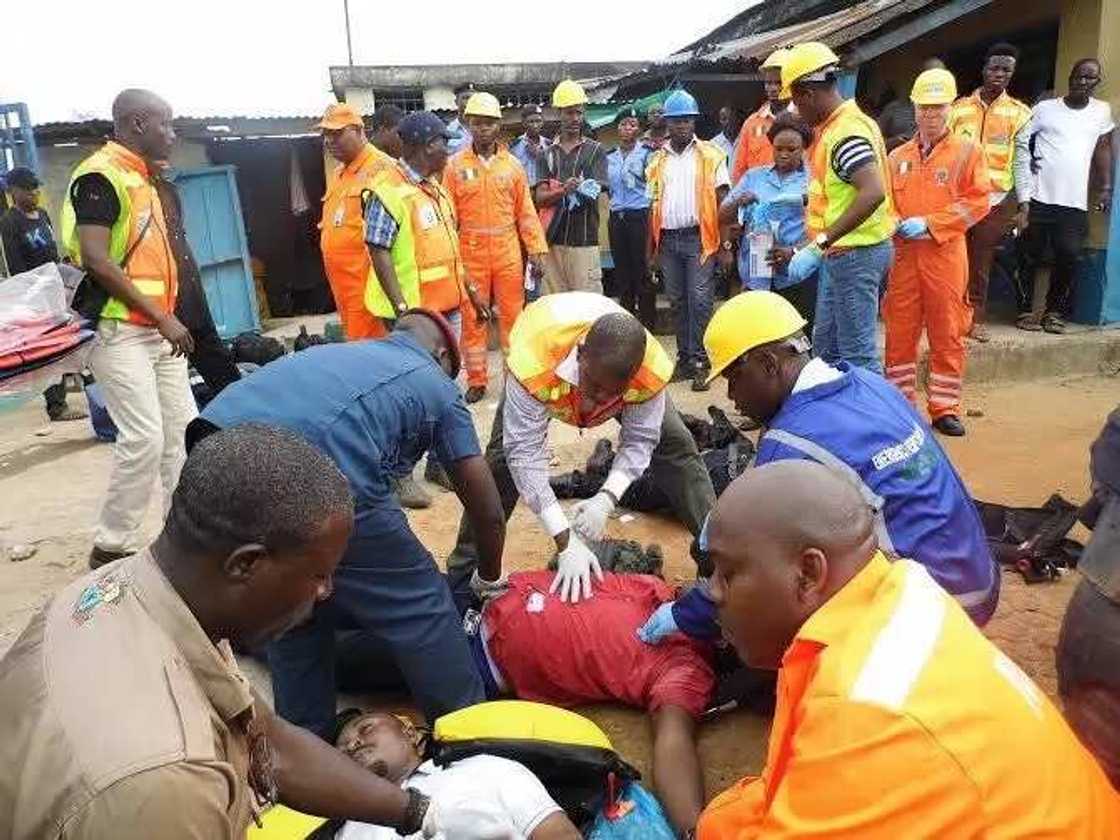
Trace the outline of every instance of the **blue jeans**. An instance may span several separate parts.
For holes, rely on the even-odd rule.
[[[701,241],[698,227],[678,230],[662,230],[659,245],[659,263],[665,282],[665,288],[670,298],[676,332],[678,364],[707,367],[708,361],[703,345],[703,337],[713,312],[713,274],[715,263],[714,256],[700,263]]]
[[[400,508],[359,508],[356,514],[355,531],[334,576],[334,591],[330,598],[317,606],[310,621],[298,626],[269,646],[268,653],[277,713],[289,721],[328,738],[334,724],[336,705],[336,631],[365,631],[365,638],[394,660],[418,707],[430,723],[442,714],[486,700],[485,692],[449,589],[430,554],[412,532]]]
[[[882,375],[883,369],[876,342],[879,302],[893,258],[893,243],[888,240],[875,245],[854,248],[823,258],[819,272],[818,293],[812,339],[816,354],[830,364],[844,361]]]

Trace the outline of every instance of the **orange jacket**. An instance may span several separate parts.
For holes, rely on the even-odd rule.
[[[1031,121],[1031,108],[1004,92],[990,106],[986,105],[977,89],[972,95],[957,100],[951,108],[949,118],[949,130],[956,135],[976,143],[982,147],[992,182],[992,190],[1008,193],[1014,186],[1015,137]]]
[[[980,221],[989,211],[990,180],[982,151],[979,145],[951,134],[947,134],[935,143],[927,158],[922,156],[918,136],[900,146],[889,154],[890,186],[896,211],[900,219],[918,216],[925,218],[932,239],[939,244],[956,237],[963,237],[968,228]]]
[[[746,171],[755,167],[773,164],[773,149],[768,136],[768,132],[775,119],[768,101],[746,119],[741,127],[737,143],[735,156],[731,164],[730,179],[733,187]]]
[[[856,838],[860,840],[898,840],[902,838],[1073,838],[1099,840],[1120,837],[1120,797],[1054,706],[1028,677],[977,630],[965,613],[919,564],[904,560],[891,562],[880,553],[804,624],[783,658],[766,764],[760,779],[745,779],[715,798],[702,815],[697,830],[698,840],[747,840],[751,838]]]
[[[721,165],[725,163],[726,155],[720,147],[696,137],[693,141],[691,153],[697,155],[695,174],[696,206],[698,211],[701,240],[701,263],[720,250],[721,232],[718,217],[719,202],[716,190],[716,177]],[[663,175],[670,148],[667,144],[650,155],[646,168],[647,190],[651,199],[649,215],[650,234],[655,249],[660,241],[664,192]]]
[[[319,224],[320,244],[325,272],[340,315],[348,328],[349,313],[360,313],[364,311],[363,296],[371,265],[364,235],[364,212],[366,205],[363,194],[367,195],[376,176],[393,164],[394,160],[371,143],[367,143],[356,159],[349,164],[339,166],[322,200],[322,216]]]
[[[454,203],[459,222],[460,247],[465,259],[487,251],[500,251],[499,259],[504,262],[513,251],[520,262],[520,247],[523,243],[528,254],[544,254],[548,252],[548,244],[533,202],[525,172],[515,157],[503,146],[487,161],[481,160],[470,145],[451,157],[443,172],[442,183]]]

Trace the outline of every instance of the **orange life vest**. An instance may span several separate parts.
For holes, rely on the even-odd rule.
[[[726,159],[726,152],[709,142],[694,138],[695,149],[692,153],[697,155],[695,185],[702,248],[701,261],[705,260],[719,250],[721,242],[715,179],[718,168]],[[651,198],[650,217],[650,229],[655,248],[660,238],[663,203],[663,177],[665,165],[669,152],[665,146],[652,154],[647,165],[647,189]]]
[[[1005,193],[1010,191],[1014,184],[1013,164],[1015,152],[1015,136],[1031,118],[1031,111],[1028,106],[1004,92],[989,106],[985,104],[977,90],[971,96],[959,99],[952,106],[949,117],[949,129],[955,135],[971,141],[982,147],[994,191]]]

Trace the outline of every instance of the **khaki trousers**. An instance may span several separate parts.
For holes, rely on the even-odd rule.
[[[599,246],[578,247],[558,245],[551,245],[547,255],[544,277],[542,283],[542,294],[549,294],[572,291],[583,291],[603,293]]]

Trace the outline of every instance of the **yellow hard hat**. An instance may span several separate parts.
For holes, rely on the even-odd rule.
[[[760,66],[760,69],[781,69],[790,55],[791,51],[790,47],[782,47],[772,52]]]
[[[955,79],[952,73],[946,69],[940,68],[933,68],[923,72],[915,79],[910,98],[915,105],[941,105],[950,104],[957,98],[957,89]]]
[[[802,330],[807,323],[790,302],[774,292],[760,290],[742,292],[730,299],[713,315],[705,332],[703,341],[711,366],[709,383],[741,356],[756,347],[792,336]]]
[[[791,96],[791,85],[798,80],[815,81],[824,81],[825,73],[839,65],[840,59],[828,46],[820,42],[804,42],[791,47],[781,69],[782,95],[785,99]]]
[[[499,102],[495,96],[487,92],[476,92],[469,97],[464,110],[464,116],[475,116],[501,118],[501,110]]]
[[[556,86],[552,95],[552,106],[556,108],[565,108],[588,103],[588,99],[582,85],[570,79],[565,79]]]

